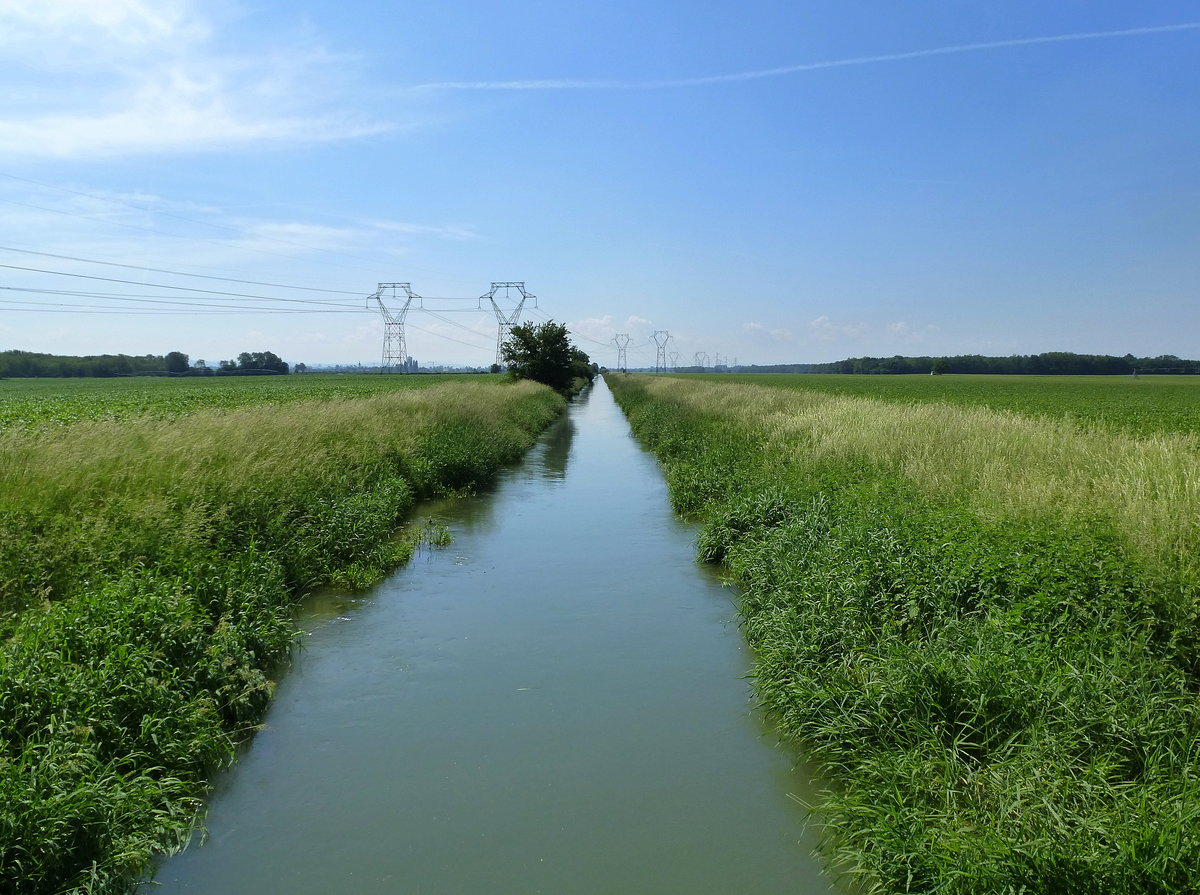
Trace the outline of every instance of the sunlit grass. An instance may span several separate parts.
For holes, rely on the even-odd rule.
[[[756,690],[779,724],[824,770],[832,786],[818,809],[831,859],[865,890],[887,893],[1170,893],[1200,890],[1200,579],[1197,573],[1197,444],[1192,436],[1137,437],[1048,415],[1029,417],[988,408],[880,401],[864,397],[667,378],[608,377],[637,434],[660,457],[677,509],[703,520],[700,555],[727,563],[740,585],[743,627],[756,652]]]
[[[797,462],[870,463],[913,482],[934,499],[964,504],[983,516],[1083,519],[1108,518],[1139,552],[1164,565],[1196,572],[1200,559],[1194,547],[1200,542],[1200,435],[1166,434],[1143,437],[1082,427],[1071,421],[939,403],[898,404],[810,391],[781,391],[659,377],[648,383],[649,393],[762,431],[764,452]]]
[[[447,532],[426,525],[396,536],[417,498],[471,488],[520,456],[565,403],[542,386],[475,381],[347,398],[198,410],[174,419],[79,421],[67,426],[0,433],[0,611],[7,613],[0,659],[0,892],[59,893],[79,886],[90,892],[121,892],[153,852],[180,845],[188,836],[209,775],[256,726],[273,690],[272,674],[293,643],[292,603],[300,594],[324,582],[361,587],[402,561],[421,543],[445,543]]]

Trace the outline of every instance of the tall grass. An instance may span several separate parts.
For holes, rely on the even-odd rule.
[[[834,861],[873,891],[961,893],[1183,892],[1200,890],[1200,662],[1196,549],[1198,451],[1190,437],[1134,438],[978,408],[899,405],[853,397],[619,375],[609,380],[637,432],[660,456],[678,509],[703,519],[700,553],[728,564],[743,585],[742,623],[757,653],[756,688],[783,728],[823,763],[833,785],[821,807]]]
[[[187,839],[209,774],[254,727],[272,694],[272,672],[293,644],[292,602],[298,594],[322,582],[365,583],[408,556],[413,539],[392,536],[417,498],[481,483],[522,453],[563,406],[562,398],[539,386],[471,383],[345,399],[199,412],[174,421],[85,422],[54,431],[0,433],[0,605],[8,614],[0,658],[0,892],[122,891],[151,854]]]

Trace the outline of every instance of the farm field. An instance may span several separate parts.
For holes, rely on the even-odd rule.
[[[1200,889],[1200,565],[1200,454],[1197,437],[1187,425],[1152,426],[1136,419],[1141,405],[1122,407],[1114,383],[1045,380],[1027,392],[1015,384],[972,378],[788,377],[661,377],[610,375],[606,378],[640,440],[653,450],[666,473],[676,511],[701,521],[700,556],[727,565],[741,586],[742,625],[756,653],[755,689],[783,731],[824,768],[831,786],[815,810],[828,832],[828,859],[869,891],[892,893],[1168,893]],[[1162,382],[1145,390],[1168,405],[1191,401],[1187,383]],[[932,399],[926,386],[958,398]]]
[[[1168,433],[1200,433],[1200,376],[1171,375],[1132,377],[1116,376],[895,375],[735,374],[696,374],[694,378],[788,389],[807,389],[831,395],[859,396],[892,403],[938,402],[961,406],[976,406],[1028,415],[1075,420],[1081,424],[1141,435]]]
[[[231,760],[235,746],[255,729],[296,636],[291,614],[295,598],[324,583],[360,587],[406,559],[421,541],[442,536],[417,524],[397,533],[417,499],[474,487],[520,456],[564,406],[564,398],[541,386],[483,377],[291,377],[207,381],[87,382],[73,395],[70,383],[2,383],[8,395],[36,406],[32,393],[61,398],[75,410],[56,412],[54,425],[14,426],[0,433],[0,734],[0,892],[122,892],[152,854],[187,841],[212,769]],[[105,409],[88,411],[86,393]]]
[[[208,408],[219,409],[310,400],[353,398],[401,389],[420,388],[453,381],[499,381],[499,376],[472,374],[440,374],[394,375],[308,373],[279,376],[136,377],[67,379],[0,379],[0,430],[54,427],[84,420],[110,420],[143,417],[170,419]]]

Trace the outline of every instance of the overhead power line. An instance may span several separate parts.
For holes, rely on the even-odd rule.
[[[145,283],[137,281],[47,269],[5,264],[0,264],[0,268],[78,278],[113,283],[212,295],[221,295],[259,300],[303,303],[334,306],[362,308],[356,305],[311,299],[290,298],[224,291],[157,283]]]
[[[77,298],[90,298],[105,301],[105,305],[86,305],[90,307],[106,307],[110,309],[119,310],[123,303],[186,307],[196,309],[210,309],[219,311],[295,312],[299,311],[311,313],[327,312],[348,313],[361,313],[363,309],[336,306],[309,308],[238,306],[227,303],[217,304],[218,301],[231,302],[237,299],[222,299],[218,296],[210,299],[191,299],[180,296],[158,296],[117,293],[101,293],[65,290],[29,289],[20,287],[0,286],[4,292]],[[9,299],[8,302],[18,302],[30,305],[34,308],[51,304],[27,299]]]
[[[331,249],[320,248],[297,241],[258,233],[249,232],[244,229],[183,216],[145,205],[141,205],[113,197],[109,197],[22,177],[1,171],[0,176],[41,187],[84,197],[114,205],[119,205],[138,211],[232,233],[244,238],[256,238],[317,252],[336,255],[375,265],[380,264],[379,260]],[[209,242],[218,245],[225,244],[200,237],[170,234],[158,229],[117,222],[109,222],[118,226]],[[35,206],[26,206],[70,216],[89,217],[81,214]],[[316,259],[311,259],[326,264],[345,267],[350,265]],[[243,246],[244,249],[279,256],[279,254]],[[4,201],[19,205],[24,204],[5,199]]]
[[[157,309],[110,307],[58,302],[47,303],[22,302],[18,300],[0,299],[0,304],[8,306],[26,304],[30,307],[11,306],[7,309],[14,312],[67,313],[69,308],[81,313],[124,314],[133,315],[183,315],[187,314],[215,316],[255,314],[272,314],[361,313],[361,311],[349,311],[306,309],[236,308]]]
[[[230,277],[135,265],[45,252],[0,245],[1,250],[42,257],[128,269],[132,270],[206,279],[218,281],[305,291],[358,296],[362,293],[345,290],[337,290],[314,287],[248,280]]]

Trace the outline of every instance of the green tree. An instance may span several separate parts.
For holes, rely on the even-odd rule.
[[[243,352],[238,355],[237,368],[238,372],[266,372],[289,373],[289,365],[272,352],[268,351],[262,352]]]
[[[588,375],[581,370],[588,369],[588,356],[570,344],[568,328],[551,320],[540,324],[521,324],[513,327],[508,338],[501,347],[501,357],[514,377],[536,381],[562,392],[567,392],[576,377]]]
[[[189,365],[189,355],[178,351],[171,351],[166,354],[164,359],[167,372],[172,373],[183,373],[188,371]]]

